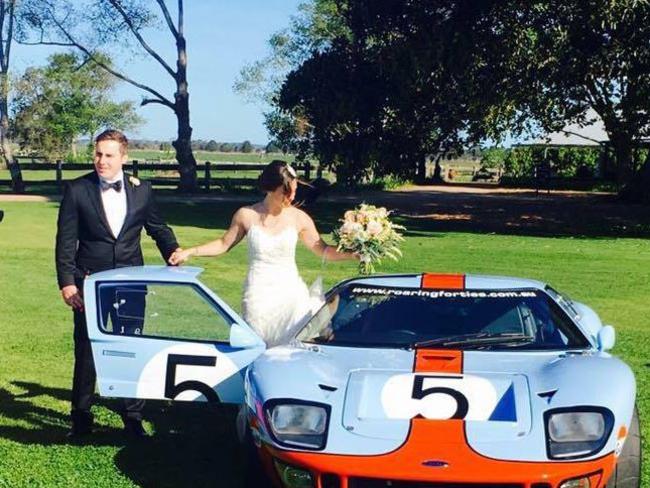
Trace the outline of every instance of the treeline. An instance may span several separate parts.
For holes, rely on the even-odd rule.
[[[200,139],[191,141],[191,148],[195,151],[224,152],[239,152],[243,153],[262,152],[273,153],[278,152],[282,152],[280,148],[272,142],[266,145],[253,144],[247,140],[240,143],[236,142],[220,142],[213,140],[207,140]],[[129,144],[131,148],[142,150],[154,150],[168,152],[172,152],[174,149],[170,141],[139,139],[132,139]]]

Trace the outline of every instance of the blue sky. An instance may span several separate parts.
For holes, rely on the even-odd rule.
[[[290,16],[295,13],[300,0],[185,0],[185,26],[188,50],[188,74],[191,114],[194,139],[214,139],[218,141],[240,142],[246,139],[261,145],[269,140],[264,126],[261,107],[249,104],[231,89],[241,68],[249,62],[262,58],[267,52],[267,40],[272,33],[288,25]],[[171,77],[154,61],[147,57],[127,55],[115,60],[133,78],[153,86],[167,96],[173,97],[174,86]],[[138,109],[138,113],[147,121],[131,137],[173,140],[176,130],[175,117],[170,109],[156,105],[149,105]],[[55,52],[53,48],[16,46],[12,54],[14,74],[29,65],[44,64],[48,55]],[[165,27],[148,33],[146,38],[171,65],[175,67],[175,47],[171,35]],[[115,98],[139,101],[142,97],[142,91],[122,83],[115,93]]]

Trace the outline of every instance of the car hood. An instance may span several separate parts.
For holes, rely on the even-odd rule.
[[[456,412],[457,402],[438,390],[450,386],[464,394],[468,401],[463,438],[444,441],[467,443],[480,454],[498,459],[543,461],[547,459],[545,437],[544,412],[550,409],[577,405],[602,406],[610,409],[617,418],[616,431],[620,423],[629,423],[632,413],[635,391],[634,378],[626,365],[612,356],[595,352],[580,354],[553,352],[499,352],[469,351],[462,354],[462,371],[417,370],[417,376],[426,377],[418,388],[419,393],[430,393],[415,399],[414,376],[416,353],[407,350],[350,348],[326,346],[284,346],[270,349],[249,370],[250,393],[260,403],[273,398],[301,399],[331,405],[331,413],[327,452],[344,454],[382,454],[399,448],[408,438],[411,418],[421,416],[435,422]],[[613,435],[605,449],[613,450],[616,439]]]

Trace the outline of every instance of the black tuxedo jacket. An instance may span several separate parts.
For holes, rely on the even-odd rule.
[[[142,227],[153,238],[165,261],[178,246],[175,236],[158,213],[154,200],[151,184],[141,180],[137,186],[131,181],[129,175],[124,174],[124,189],[127,200],[127,213],[120,233],[117,237],[113,236],[104,211],[98,175],[94,172],[71,181],[66,185],[58,216],[56,243],[56,265],[59,288],[75,284],[79,286],[85,275],[109,269],[144,264],[140,241]]]

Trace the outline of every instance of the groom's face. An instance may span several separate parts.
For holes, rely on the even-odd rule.
[[[103,140],[96,143],[95,148],[94,164],[97,174],[102,178],[106,180],[113,180],[120,172],[124,163],[126,162],[128,157],[125,151],[123,154],[120,142],[112,140]]]

